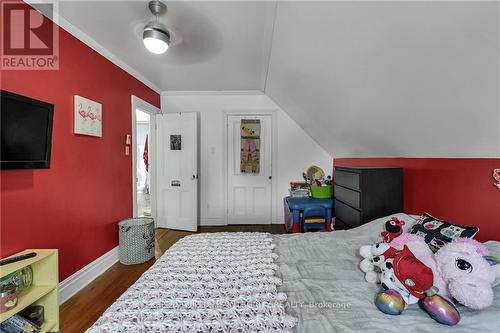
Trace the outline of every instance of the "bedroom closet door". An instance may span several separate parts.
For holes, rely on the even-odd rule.
[[[272,216],[272,198],[271,194],[272,190],[272,115],[227,115],[227,224],[271,224]],[[257,142],[255,137],[251,136],[260,130],[260,135]],[[246,129],[250,133],[245,133]]]
[[[194,111],[187,113],[170,113],[159,115],[157,119],[157,136],[158,140],[157,149],[158,162],[157,219],[157,226],[165,228],[190,231],[196,231],[198,224],[198,148],[197,125],[197,115]]]

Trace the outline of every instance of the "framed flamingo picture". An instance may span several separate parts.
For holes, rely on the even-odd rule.
[[[102,106],[101,104],[80,96],[76,95],[74,97],[74,133],[77,134],[87,135],[91,136],[102,137]]]

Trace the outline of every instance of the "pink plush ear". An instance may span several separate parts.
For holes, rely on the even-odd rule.
[[[494,280],[500,280],[500,257],[492,256],[483,256],[484,259],[488,262],[491,267],[491,271],[493,272]]]
[[[500,266],[500,257],[492,256],[483,256],[484,259],[488,262],[490,266]]]

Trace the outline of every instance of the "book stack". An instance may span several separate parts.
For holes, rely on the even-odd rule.
[[[297,181],[294,181],[290,182],[290,187],[289,192],[291,197],[309,197],[310,194],[309,185],[307,182]]]
[[[40,333],[41,327],[22,317],[16,314],[11,317],[0,324],[0,332],[3,333]]]

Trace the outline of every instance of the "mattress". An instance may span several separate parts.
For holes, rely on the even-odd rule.
[[[473,311],[459,305],[458,309],[461,315],[461,320],[457,326],[449,327],[437,323],[415,304],[410,306],[399,316],[385,315],[374,306],[374,297],[381,290],[380,286],[366,282],[363,273],[358,269],[361,258],[358,253],[360,245],[376,243],[386,219],[379,219],[355,229],[325,233],[290,234],[274,236],[279,268],[277,273],[284,281],[278,290],[287,294],[286,311],[299,320],[294,332],[428,332],[434,331],[445,332],[498,332],[500,325],[500,286],[496,282],[494,304],[490,307],[481,311]],[[492,255],[500,256],[500,242],[489,241],[486,245]],[[407,222],[405,227],[409,228],[414,220],[411,216],[403,214],[396,215]]]

